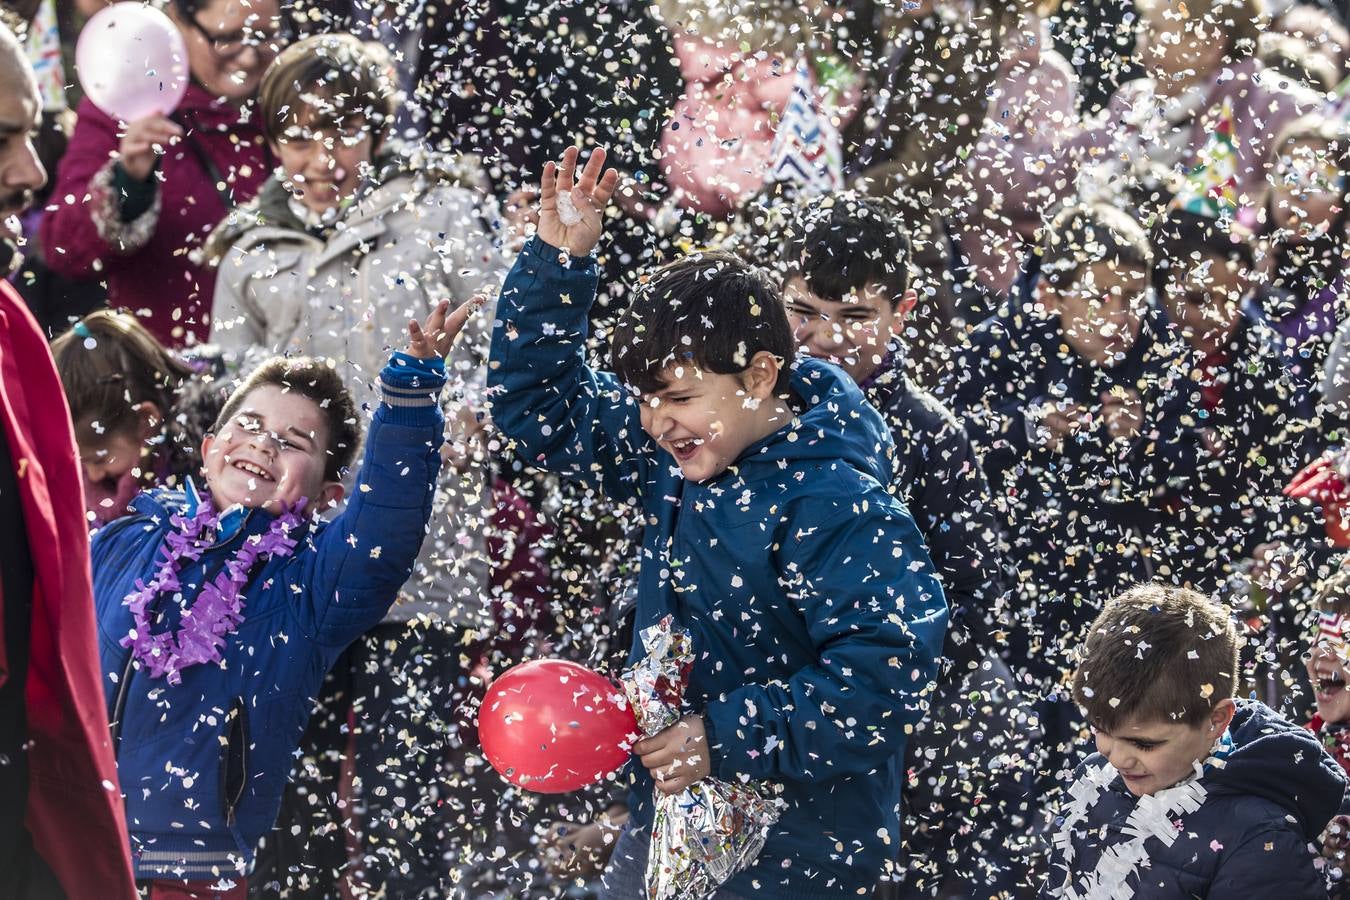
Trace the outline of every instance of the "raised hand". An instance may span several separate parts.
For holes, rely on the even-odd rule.
[[[144,181],[150,176],[158,156],[183,136],[183,128],[172,120],[162,115],[154,114],[126,124],[119,146],[119,160],[123,168],[131,178],[137,181]]]
[[[467,321],[487,300],[482,296],[475,296],[450,313],[448,300],[440,301],[421,325],[415,319],[408,321],[409,343],[406,351],[409,355],[423,359],[446,356]]]
[[[538,236],[550,245],[567,250],[572,256],[586,256],[594,249],[603,231],[602,218],[604,210],[612,196],[619,180],[618,172],[612,168],[602,173],[606,152],[601,146],[593,150],[579,178],[574,177],[580,150],[571,146],[564,153],[560,166],[551,161],[545,165],[541,180],[540,195],[540,210],[537,231]]]

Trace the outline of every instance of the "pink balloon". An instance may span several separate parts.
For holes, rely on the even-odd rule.
[[[186,47],[180,32],[166,14],[137,2],[120,2],[102,9],[89,19],[79,36],[76,49],[76,65],[81,86],[92,102],[111,117],[130,122],[152,114],[168,115],[177,107],[186,92],[189,76]]]

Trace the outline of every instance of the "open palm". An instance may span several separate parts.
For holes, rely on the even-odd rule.
[[[537,233],[542,240],[553,246],[565,249],[573,256],[586,256],[593,250],[602,233],[602,218],[604,210],[615,190],[619,177],[615,169],[602,172],[606,151],[600,146],[593,150],[578,180],[575,173],[580,150],[576,146],[565,150],[560,166],[551,161],[545,165],[541,179],[540,212]],[[568,197],[576,215],[568,215]],[[562,200],[563,212],[559,211],[561,193],[568,196]]]

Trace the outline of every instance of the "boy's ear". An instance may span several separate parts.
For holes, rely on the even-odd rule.
[[[1212,709],[1210,715],[1210,728],[1216,739],[1228,728],[1236,712],[1235,700],[1228,698],[1218,702]]]
[[[210,450],[214,443],[215,435],[209,432],[203,436],[200,451],[200,458],[204,468]]]
[[[893,331],[898,331],[912,312],[917,304],[917,292],[912,288],[907,290],[895,306],[894,326]]]
[[[744,372],[745,386],[749,395],[764,401],[770,397],[777,382],[781,366],[777,356],[766,350],[761,350],[752,357],[750,365]]]
[[[140,440],[144,441],[153,436],[162,426],[164,419],[163,413],[153,401],[143,401],[132,407],[138,418]]]
[[[1059,299],[1057,293],[1044,278],[1038,279],[1034,288],[1033,299],[1034,304],[1039,305],[1048,315],[1057,315],[1060,311]]]
[[[312,511],[316,513],[320,513],[337,506],[345,495],[345,489],[341,482],[335,481],[328,481],[323,484],[318,494],[313,500]]]

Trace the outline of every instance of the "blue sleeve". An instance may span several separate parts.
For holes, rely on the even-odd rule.
[[[1259,830],[1245,837],[1238,847],[1224,847],[1224,853],[1207,895],[1211,897],[1268,897],[1283,900],[1323,900],[1328,896],[1326,880],[1316,865],[1316,858],[1297,826],[1282,821]]]
[[[598,280],[595,258],[559,260],[560,251],[534,237],[525,245],[506,279],[497,305],[488,375],[491,416],[496,427],[516,443],[523,461],[600,489],[617,502],[637,498],[646,479],[654,446],[641,429],[638,405],[614,374],[593,370],[584,361],[589,309],[595,298]]]
[[[849,509],[824,522],[802,510],[785,529],[778,569],[789,582],[789,595],[805,622],[819,661],[780,683],[745,685],[706,706],[704,716],[715,775],[725,780],[742,774],[753,779],[823,780],[875,770],[903,752],[907,733],[926,713],[926,694],[935,677],[947,622],[946,602],[919,534],[910,516],[891,504],[870,503]]]
[[[443,359],[422,360],[397,352],[379,375],[382,399],[369,427],[359,478],[343,512],[312,538],[313,552],[303,553],[304,566],[296,590],[313,634],[322,645],[343,647],[381,621],[410,574],[425,535],[440,466],[445,425],[438,397],[446,381]]]

